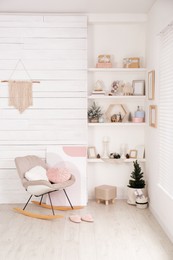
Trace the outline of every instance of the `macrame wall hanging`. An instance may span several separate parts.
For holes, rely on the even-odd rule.
[[[12,106],[19,110],[20,113],[24,112],[28,107],[33,105],[32,92],[32,81],[14,81],[10,80],[8,83],[9,93],[9,106]]]
[[[20,60],[19,60],[16,65],[10,76],[9,80],[4,80],[1,82],[8,82],[9,98],[9,106],[12,106],[19,110],[20,113],[22,113],[29,107],[33,105],[32,88],[33,83],[40,83],[39,81],[35,81],[31,80],[31,78],[22,61]],[[29,78],[29,80],[11,80],[11,79],[17,68],[19,64],[20,62],[25,72]]]

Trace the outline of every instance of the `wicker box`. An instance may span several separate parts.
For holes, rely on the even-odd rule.
[[[100,185],[102,186],[95,187],[95,196],[97,203],[101,203],[99,202],[104,201],[106,205],[108,205],[110,200],[113,204],[114,202],[115,197],[116,199],[117,193],[117,188],[116,186],[104,185]]]
[[[98,63],[96,64],[96,68],[112,68],[112,63],[110,62],[108,63]]]
[[[132,57],[124,59],[124,68],[140,68],[140,58],[136,57]]]

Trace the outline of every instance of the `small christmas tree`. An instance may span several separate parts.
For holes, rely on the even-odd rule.
[[[92,105],[88,110],[88,118],[91,119],[99,119],[99,116],[100,118],[103,114],[101,110],[101,107],[96,105],[96,104],[94,101]]]
[[[140,167],[138,162],[137,161],[137,160],[133,162],[134,168],[134,169],[130,176],[132,179],[133,180],[129,180],[129,184],[128,187],[133,188],[144,188],[145,186],[145,180],[143,180],[143,172],[141,172],[141,167]]]

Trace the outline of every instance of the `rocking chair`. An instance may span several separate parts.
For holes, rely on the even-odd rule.
[[[31,194],[23,209],[17,208],[15,208],[15,210],[25,215],[36,218],[45,219],[51,219],[64,217],[61,215],[55,215],[54,209],[61,210],[67,210],[76,208],[78,207],[73,207],[65,189],[66,188],[72,185],[75,181],[75,176],[71,175],[70,179],[62,183],[54,184],[48,181],[44,180],[38,180],[30,181],[25,178],[25,173],[34,167],[39,166],[44,167],[42,168],[47,169],[47,167],[45,163],[42,159],[38,157],[33,155],[28,155],[30,156],[18,157],[15,160],[16,167],[23,186],[24,186],[25,190]],[[48,215],[36,214],[26,211],[25,210],[28,204],[32,197],[32,196],[39,197],[41,197],[40,202],[35,201],[31,201],[35,204],[52,210],[53,215]],[[70,207],[65,207],[53,206],[52,203],[51,197],[51,193],[59,190],[63,190],[66,197],[70,205]],[[42,203],[43,197],[44,195],[48,195],[50,203],[50,205]]]

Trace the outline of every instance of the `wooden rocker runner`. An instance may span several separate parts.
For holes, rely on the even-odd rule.
[[[18,208],[14,208],[14,210],[26,216],[47,220],[50,219],[62,218],[64,216],[60,215],[55,215],[54,209],[59,210],[79,209],[79,207],[73,207],[65,189],[70,186],[75,182],[75,178],[72,174],[70,178],[70,179],[62,183],[54,184],[50,183],[49,181],[43,180],[27,180],[25,177],[25,173],[31,169],[37,166],[42,166],[45,170],[47,167],[44,161],[40,158],[36,156],[28,155],[30,156],[18,157],[15,160],[16,167],[23,186],[24,186],[25,190],[31,194],[23,209]],[[33,196],[40,197],[41,197],[40,202],[37,202],[33,201],[33,203],[42,207],[47,208],[52,210],[52,215],[47,215],[37,214],[30,212],[26,211],[25,209]],[[53,207],[51,198],[50,194],[53,192],[58,191],[63,190],[66,197],[70,205],[70,207]],[[50,203],[50,206],[43,203],[42,202],[43,197],[44,195],[48,195]]]
[[[53,209],[56,210],[63,211],[74,210],[78,210],[84,208],[83,206],[73,206],[73,208],[72,208],[69,206],[53,206]],[[42,207],[44,208],[51,209],[51,205],[45,204],[46,203],[41,203],[37,201],[32,201],[32,203]]]

